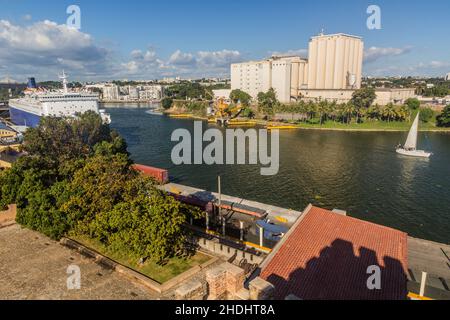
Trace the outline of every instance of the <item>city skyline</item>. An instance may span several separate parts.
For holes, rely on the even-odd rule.
[[[231,63],[267,58],[273,54],[292,54],[307,57],[307,47],[310,37],[317,35],[322,29],[328,34],[341,32],[361,36],[365,42],[363,76],[445,76],[450,70],[450,44],[440,41],[446,37],[446,15],[450,8],[450,3],[437,2],[431,6],[427,3],[413,2],[407,4],[390,1],[380,1],[373,3],[366,1],[347,1],[343,4],[330,1],[319,1],[313,4],[300,2],[284,1],[274,4],[269,1],[219,4],[200,1],[193,3],[174,2],[167,4],[154,2],[114,3],[79,1],[75,4],[81,8],[81,30],[67,27],[67,7],[73,3],[67,1],[34,3],[30,1],[13,2],[2,0],[0,4],[2,11],[0,18],[0,78],[10,78],[22,82],[29,76],[34,76],[40,80],[56,79],[61,69],[65,69],[73,80],[92,81],[119,79],[152,79],[181,76],[182,78],[229,77]],[[366,23],[368,17],[367,6],[377,4],[381,10],[381,30],[368,30]]]

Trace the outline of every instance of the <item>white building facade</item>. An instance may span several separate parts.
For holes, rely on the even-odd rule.
[[[139,100],[144,101],[160,100],[163,96],[163,87],[160,85],[154,85],[150,86],[144,86],[140,88],[139,93]]]
[[[103,96],[103,100],[108,101],[116,101],[120,99],[119,91],[119,87],[117,85],[111,84],[107,84],[109,85],[104,85],[102,89]]]
[[[339,33],[341,34],[325,35],[321,34],[311,38],[309,45],[309,52],[307,60],[297,56],[275,56],[262,61],[253,61],[231,65],[231,88],[245,91],[255,98],[259,92],[266,92],[269,88],[273,88],[277,94],[277,98],[282,102],[289,102],[295,100],[304,95],[304,90],[355,90],[361,88],[364,43],[360,37]]]

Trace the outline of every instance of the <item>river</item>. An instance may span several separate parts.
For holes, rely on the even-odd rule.
[[[179,183],[213,191],[217,191],[217,176],[221,175],[222,193],[288,208],[302,210],[310,203],[329,209],[337,208],[345,210],[351,216],[395,228],[406,232],[412,236],[449,244],[450,240],[450,133],[420,133],[419,146],[435,153],[431,159],[410,158],[398,155],[394,151],[395,146],[406,139],[406,132],[357,132],[298,130],[280,132],[280,163],[279,174],[272,176],[261,176],[259,165],[174,165],[171,160],[171,150],[176,143],[170,141],[171,133],[179,127],[193,131],[193,120],[177,119],[147,113],[145,108],[127,108],[123,105],[105,105],[112,118],[112,127],[125,137],[131,156],[135,162],[168,169],[173,181]]]

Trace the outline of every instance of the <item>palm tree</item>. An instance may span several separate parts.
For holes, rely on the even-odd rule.
[[[356,109],[352,102],[349,101],[348,103],[344,104],[344,110],[343,108],[344,113],[346,116],[347,123],[348,125],[351,121],[352,115],[355,113]]]
[[[382,116],[388,119],[388,124],[391,120],[391,119],[395,118],[397,114],[396,111],[396,109],[393,103],[390,103],[386,105],[382,111]]]

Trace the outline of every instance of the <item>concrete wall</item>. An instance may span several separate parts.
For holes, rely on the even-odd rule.
[[[355,90],[337,90],[319,89],[311,90],[301,90],[299,91],[303,99],[307,101],[312,100],[313,101],[319,99],[331,101],[335,101],[338,103],[346,103],[352,99],[352,95]],[[376,92],[377,97],[374,102],[374,104],[385,105],[389,103],[400,104],[404,103],[407,99],[415,97],[415,88],[407,88],[405,89],[377,89]]]
[[[204,238],[200,238],[196,240],[198,245],[198,246],[210,252],[223,257],[230,258],[236,254],[235,261],[239,262],[243,259],[246,259],[248,263],[256,264],[260,264],[264,260],[264,256],[254,254],[228,246],[224,244],[219,243],[218,239],[209,240]]]

